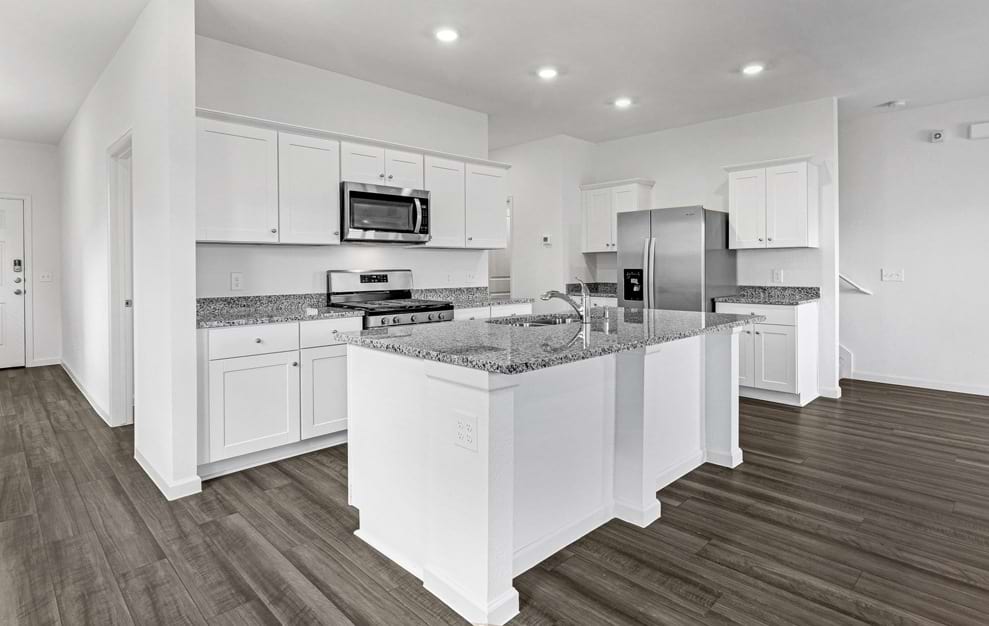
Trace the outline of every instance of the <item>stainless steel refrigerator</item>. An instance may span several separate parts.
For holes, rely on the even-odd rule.
[[[713,298],[737,293],[736,253],[728,248],[728,213],[707,210],[700,206],[683,207],[627,212],[617,214],[618,232],[618,287],[619,307],[700,311],[714,311]]]

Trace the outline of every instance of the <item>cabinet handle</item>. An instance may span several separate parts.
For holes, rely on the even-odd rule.
[[[469,241],[472,241],[473,238],[471,237],[467,237],[468,242]]]
[[[334,329],[333,331],[332,329],[332,334],[334,334],[334,335],[339,333],[339,331],[338,329]]]

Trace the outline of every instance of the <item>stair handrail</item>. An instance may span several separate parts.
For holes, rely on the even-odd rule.
[[[859,292],[868,295],[874,295],[874,292],[866,288],[854,281],[849,278],[845,275],[839,272],[838,276],[840,280],[841,280]]]

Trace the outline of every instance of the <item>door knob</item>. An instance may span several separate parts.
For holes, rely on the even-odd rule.
[[[23,291],[23,290],[18,288],[14,290],[14,294],[17,295],[22,295]]]
[[[16,283],[18,284],[22,282],[22,278],[18,276],[14,278],[14,283]]]

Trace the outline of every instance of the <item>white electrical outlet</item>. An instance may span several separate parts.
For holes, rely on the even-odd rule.
[[[905,282],[905,270],[901,269],[890,269],[882,268],[881,273],[881,280],[885,282]]]
[[[784,279],[784,273],[783,269],[775,268],[772,271],[772,282],[779,284],[783,283]]]
[[[468,284],[472,284],[475,280],[476,276],[475,274],[471,272],[467,272],[466,275],[466,281],[464,281]]]
[[[477,434],[477,417],[466,413],[458,412],[456,427],[456,437],[455,441],[456,445],[471,451],[478,451]]]
[[[53,278],[53,274],[50,272],[41,272],[39,275],[39,282],[52,282]]]
[[[230,272],[230,291],[239,291],[244,289],[244,284],[243,273],[239,272]]]

